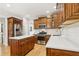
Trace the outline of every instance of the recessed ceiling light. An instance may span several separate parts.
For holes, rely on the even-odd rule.
[[[52,7],[55,9],[56,9],[56,6]]]
[[[6,4],[7,8],[8,7],[12,6],[10,4]]]
[[[52,16],[48,15],[46,16],[49,18]]]
[[[51,12],[47,10],[46,13],[50,13]]]

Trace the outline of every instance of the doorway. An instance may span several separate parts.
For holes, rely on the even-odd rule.
[[[0,45],[3,45],[3,21],[4,20],[0,19]]]

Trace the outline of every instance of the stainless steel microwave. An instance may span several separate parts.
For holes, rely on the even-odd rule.
[[[41,24],[40,23],[39,28],[42,29],[46,28],[46,24]]]

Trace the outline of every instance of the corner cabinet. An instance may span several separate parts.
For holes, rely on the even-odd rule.
[[[60,26],[64,20],[64,11],[63,7],[64,9],[64,4],[62,3],[58,3],[57,2],[56,7],[57,12],[51,16],[53,16],[52,26],[53,25],[52,27],[55,28],[60,28]]]
[[[53,18],[54,28],[57,28],[61,26],[59,25],[61,25],[65,22],[67,23],[64,24],[69,23],[67,22],[66,21],[71,21],[71,19],[73,23],[74,22],[79,21],[79,3],[57,3],[56,8],[56,10],[58,10],[55,15],[56,16],[52,15],[55,16]]]
[[[63,20],[63,14],[64,13],[61,12],[57,13],[57,14],[54,21],[54,28],[57,28],[62,24]]]

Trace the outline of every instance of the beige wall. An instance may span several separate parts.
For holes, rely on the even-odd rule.
[[[0,17],[0,21],[1,23],[0,24],[3,22],[3,31],[4,32],[0,33],[0,43],[2,41],[1,34],[3,34],[3,45],[7,46],[8,45],[8,41],[7,28],[8,28],[7,25],[7,17],[2,17],[1,19]],[[1,31],[1,26],[0,29]],[[1,20],[2,20],[2,21],[1,21]]]
[[[2,34],[1,29],[2,19],[0,17],[0,44],[2,40]]]

